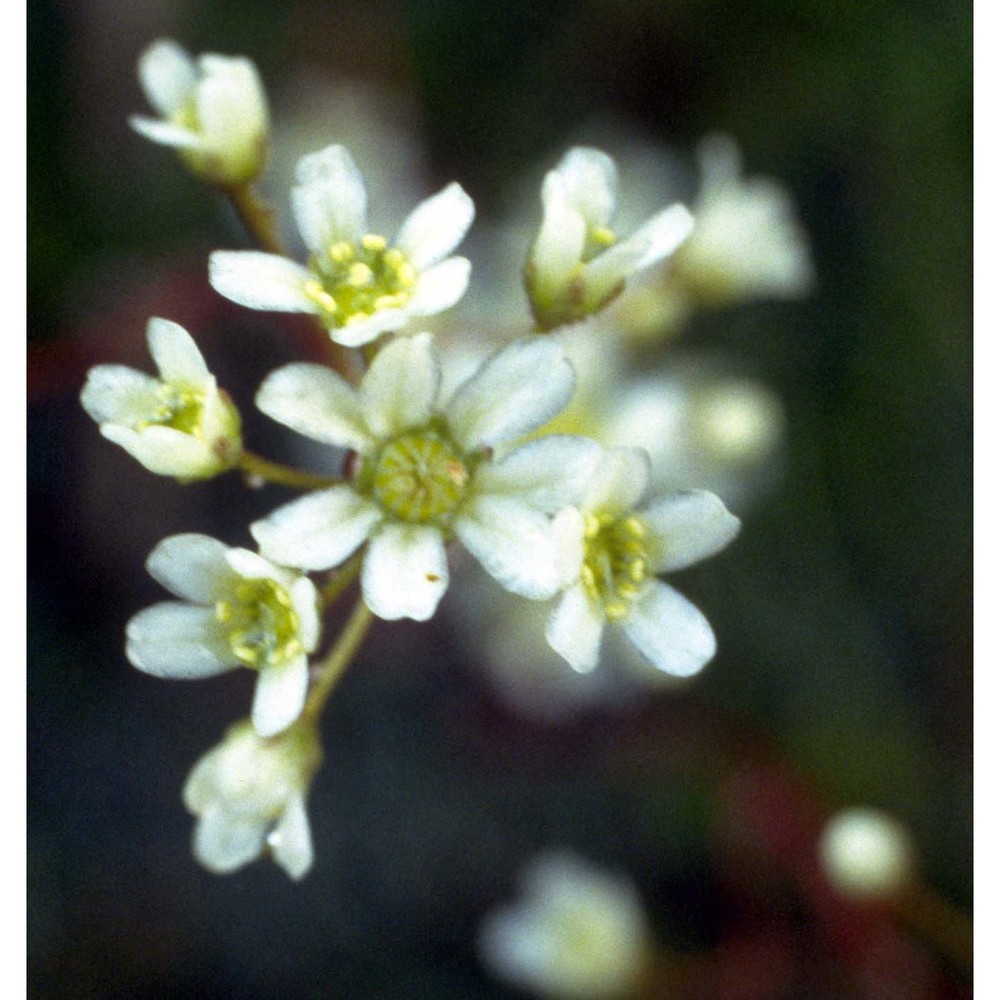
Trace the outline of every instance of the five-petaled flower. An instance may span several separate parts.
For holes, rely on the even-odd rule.
[[[142,671],[160,677],[185,680],[211,676],[243,665],[259,672],[252,711],[253,724],[262,736],[272,736],[289,726],[302,712],[308,684],[308,656],[316,647],[321,632],[316,588],[306,576],[277,566],[249,550],[228,547],[213,538],[198,534],[181,534],[162,540],[148,557],[147,568],[156,580],[183,600],[159,603],[136,614],[128,623],[126,652],[131,662]]]
[[[466,291],[470,270],[468,259],[447,256],[463,238],[475,215],[472,200],[456,182],[414,208],[390,245],[385,237],[367,231],[367,194],[362,177],[345,147],[335,145],[304,157],[298,163],[292,205],[298,227],[311,254],[307,267],[277,255],[253,251],[217,251],[210,256],[210,282],[220,294],[253,309],[315,314],[335,342],[351,348],[366,344],[385,332],[399,330],[413,317],[433,315],[454,305]]]
[[[267,851],[292,879],[301,879],[313,863],[313,848],[306,806],[307,791],[323,757],[314,721],[303,719],[277,736],[263,739],[248,720],[237,724],[228,731],[223,741],[201,758],[191,772],[182,791],[186,808],[198,817],[192,846],[197,860],[215,874],[230,874]]]
[[[577,146],[567,152],[557,167],[546,175],[542,189],[543,220],[523,273],[530,304],[539,329],[546,330],[582,319],[601,310],[623,290],[626,277],[658,262],[674,251],[690,233],[694,222],[688,210],[678,203],[658,212],[627,239],[621,241],[610,227],[616,203],[617,170],[613,160],[602,151]]]
[[[235,466],[242,450],[239,413],[227,395],[220,391],[193,339],[179,324],[155,317],[149,321],[147,335],[148,347],[160,373],[159,379],[122,365],[101,365],[90,370],[80,401],[89,415],[98,422],[102,435],[125,449],[150,471],[184,480],[206,479]]]
[[[658,499],[641,509],[634,509],[648,486],[649,462],[647,454],[639,449],[613,449],[606,452],[587,485],[581,506],[560,511],[554,522],[561,541],[560,563],[566,568],[567,588],[547,626],[546,635],[551,646],[581,673],[596,667],[605,622],[618,623],[637,650],[660,670],[675,676],[692,676],[714,656],[716,645],[712,628],[698,609],[674,589],[658,579],[656,574],[681,569],[718,552],[734,538],[741,524],[712,492],[693,490]]]
[[[268,126],[267,100],[256,67],[247,58],[205,54],[194,61],[182,47],[170,40],[158,40],[145,51],[139,61],[140,81],[149,100],[162,119],[132,116],[129,122],[134,129],[152,141],[177,148],[191,170],[209,182],[225,187],[238,187],[251,181],[260,173],[266,159]]]
[[[598,446],[588,439],[561,435],[541,436],[502,456],[494,450],[543,425],[566,405],[574,388],[574,373],[557,342],[539,338],[515,341],[488,360],[443,406],[439,406],[440,365],[429,334],[395,340],[378,354],[357,390],[323,365],[292,364],[269,375],[259,391],[256,403],[265,414],[318,441],[355,450],[350,481],[294,500],[250,528],[264,555],[284,565],[315,571],[337,566],[367,541],[361,580],[364,597],[371,610],[381,618],[427,620],[434,612],[449,582],[445,543],[455,536],[505,588],[537,600],[555,595],[561,581],[550,514],[577,498],[598,454]]]

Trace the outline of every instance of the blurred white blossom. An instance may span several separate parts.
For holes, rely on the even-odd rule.
[[[220,391],[193,339],[180,325],[158,317],[149,321],[147,333],[148,347],[160,373],[158,379],[122,365],[101,365],[90,370],[80,401],[89,415],[98,422],[102,435],[125,449],[150,471],[184,480],[206,479],[235,466],[242,451],[239,414],[227,395]]]
[[[855,808],[841,811],[829,821],[820,838],[819,855],[824,871],[831,882],[843,895],[857,899],[884,899],[901,890],[913,875],[915,851],[910,835],[899,822],[880,810],[869,808]]]
[[[231,727],[223,741],[201,758],[191,772],[182,791],[186,808],[197,817],[193,843],[194,856],[204,866],[216,874],[230,874],[260,856],[266,850],[293,880],[302,878],[313,865],[313,846],[306,804],[309,787],[323,757],[314,723],[301,721],[274,738],[262,738],[248,720]]]
[[[136,131],[155,142],[177,148],[192,171],[210,182],[227,187],[235,187],[253,180],[262,170],[266,158],[268,133],[268,110],[266,96],[256,68],[249,59],[211,54],[200,55],[196,61],[178,44],[170,40],[158,40],[141,55],[138,66],[140,81],[150,103],[160,115],[160,119],[132,115],[130,123]]]
[[[690,213],[679,203],[657,213],[626,239],[620,240],[611,226],[617,198],[617,169],[612,159],[600,150],[576,146],[564,155],[558,166],[546,175],[542,188],[543,219],[525,267],[525,282],[531,307],[538,325],[543,331],[583,319],[601,310],[623,290],[625,278],[662,260],[677,249],[691,231],[693,223]]]
[[[350,348],[364,345],[386,332],[401,329],[411,318],[432,315],[453,306],[465,292],[471,268],[467,258],[447,256],[465,236],[474,216],[473,202],[456,182],[421,203],[408,215],[391,245],[385,237],[367,231],[368,197],[362,176],[344,146],[334,145],[299,160],[291,203],[300,232],[311,254],[307,267],[278,255],[256,251],[218,251],[210,255],[209,280],[217,292],[244,306],[260,310],[309,313],[317,316],[334,341]]]
[[[308,654],[315,649],[321,635],[317,593],[311,581],[304,575],[282,568],[245,549],[229,548],[215,539],[197,533],[171,536],[158,544],[146,562],[150,575],[183,601],[162,602],[136,614],[127,625],[127,656],[138,669],[155,676],[174,679],[191,679],[212,676],[243,665],[259,672],[251,716],[260,735],[270,736],[289,726],[302,711],[308,684]]]
[[[488,915],[479,929],[479,950],[485,964],[499,977],[538,996],[564,1000],[608,1000],[630,994],[641,980],[646,964],[649,934],[644,910],[635,888],[627,879],[607,873],[567,852],[552,852],[536,858],[523,874],[521,899]]]

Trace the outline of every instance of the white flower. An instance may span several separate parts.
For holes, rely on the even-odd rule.
[[[915,850],[910,836],[900,823],[882,811],[871,808],[856,808],[842,811],[832,818],[822,833],[819,843],[819,856],[828,878],[843,895],[855,899],[884,899],[898,892],[913,876]]]
[[[806,238],[796,218],[790,196],[777,182],[767,178],[742,178],[740,150],[733,140],[724,136],[711,136],[698,147],[702,173],[702,185],[694,213],[694,231],[670,262],[669,280],[677,282],[681,294],[697,307],[727,305],[760,298],[795,298],[806,294],[814,287],[814,273]]]
[[[596,1000],[629,995],[639,985],[645,968],[649,938],[646,919],[640,899],[630,881],[600,870],[563,851],[538,857],[523,876],[523,899],[490,915],[480,929],[479,946],[483,961],[502,978],[537,995],[565,1000]]]
[[[316,589],[308,578],[277,566],[249,550],[228,547],[209,536],[182,533],[159,542],[146,563],[151,576],[184,601],[163,602],[137,613],[127,625],[127,654],[131,662],[141,670],[155,676],[174,679],[193,679],[212,676],[243,665],[259,671],[252,712],[253,723],[260,735],[271,736],[290,725],[302,711],[308,683],[308,656],[316,647],[321,632]]]
[[[277,863],[296,881],[305,875],[313,863],[313,848],[306,804],[308,788],[321,763],[322,753],[314,724],[301,721],[274,738],[262,738],[248,720],[231,727],[223,741],[201,758],[192,770],[182,791],[186,808],[198,817],[192,846],[197,860],[215,874],[230,874],[259,856],[266,848]]]
[[[324,366],[294,363],[269,375],[258,393],[257,405],[269,416],[318,441],[356,451],[351,482],[304,496],[250,527],[264,554],[280,564],[319,571],[339,564],[367,541],[361,581],[366,604],[381,618],[427,620],[434,612],[449,582],[445,543],[454,535],[504,587],[535,600],[554,595],[560,582],[550,514],[577,496],[596,459],[597,445],[583,438],[550,435],[529,442],[499,458],[494,449],[536,429],[566,405],[575,384],[572,370],[556,342],[539,338],[516,341],[488,360],[442,408],[439,404],[440,365],[429,334],[396,340],[379,352],[357,390]]]
[[[252,180],[260,173],[266,157],[268,122],[267,100],[256,68],[247,58],[202,54],[196,62],[175,41],[158,40],[141,55],[138,66],[140,81],[149,101],[162,119],[133,116],[129,121],[134,129],[155,142],[177,148],[191,169],[206,180],[222,186],[240,186]]]
[[[649,459],[642,450],[610,449],[588,483],[580,509],[568,508],[558,513],[555,524],[562,538],[562,558],[569,583],[545,631],[550,645],[581,673],[596,667],[605,622],[618,623],[637,650],[657,668],[673,676],[692,676],[714,656],[716,645],[711,626],[698,609],[674,589],[657,579],[655,574],[681,569],[716,553],[734,538],[741,524],[713,493],[691,490],[656,500],[641,510],[634,509],[646,489],[649,477]]]
[[[655,264],[677,249],[694,225],[690,214],[682,205],[676,204],[654,215],[629,238],[621,241],[610,227],[616,203],[617,170],[611,157],[595,149],[575,147],[564,156],[557,168],[546,175],[542,189],[543,221],[525,268],[525,282],[532,310],[539,327],[544,330],[579,320],[600,310],[621,292],[627,276]]]
[[[238,303],[253,309],[310,313],[318,317],[334,341],[350,348],[366,344],[385,332],[398,330],[413,317],[433,315],[455,304],[467,288],[471,264],[462,257],[446,257],[463,238],[472,221],[475,209],[470,198],[456,182],[414,208],[390,245],[386,238],[366,231],[367,195],[362,177],[345,147],[335,145],[300,159],[291,200],[298,227],[311,254],[307,268],[280,256],[252,251],[217,251],[210,256],[210,281],[216,291]]]
[[[101,365],[90,370],[80,401],[89,415],[98,422],[102,435],[125,449],[151,472],[187,480],[209,478],[236,465],[242,449],[239,414],[230,399],[218,387],[193,339],[179,324],[155,317],[149,321],[147,333],[148,347],[160,373],[159,379],[121,365]]]

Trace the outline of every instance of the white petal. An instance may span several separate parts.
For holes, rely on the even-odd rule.
[[[504,497],[481,497],[464,507],[453,528],[464,545],[504,588],[531,599],[545,599],[554,595],[562,585],[556,540],[551,521],[542,514],[513,499]]]
[[[163,602],[138,613],[129,621],[126,631],[126,652],[129,660],[139,669],[154,676],[172,679],[196,679],[215,675],[237,666],[239,662],[228,647],[212,609],[179,602]]]
[[[149,349],[164,382],[184,386],[201,387],[211,376],[201,353],[191,335],[180,324],[161,318],[151,318],[147,327],[147,338]]]
[[[659,581],[652,581],[633,605],[628,617],[621,622],[621,626],[632,643],[659,670],[674,676],[687,677],[696,674],[715,655],[716,643],[711,626],[699,610],[677,591]]]
[[[81,396],[81,403],[88,414],[99,423],[113,423],[133,426],[149,418],[159,407],[158,391],[160,383],[151,376],[122,365],[101,365],[90,369]]]
[[[611,157],[596,149],[585,147],[574,147],[567,152],[556,169],[565,186],[566,199],[570,207],[582,215],[590,227],[607,226],[611,220],[614,211],[617,193],[617,169]]]
[[[647,452],[633,448],[616,448],[606,450],[588,482],[582,506],[584,510],[620,513],[635,506],[646,489],[650,473],[650,462]]]
[[[659,499],[639,514],[650,530],[655,548],[654,567],[657,573],[682,569],[715,554],[731,542],[740,529],[740,520],[729,512],[718,497],[707,491],[694,490]]]
[[[200,58],[199,63],[205,74],[198,88],[198,113],[203,133],[209,137],[213,147],[229,157],[243,157],[260,162],[261,150],[254,147],[263,140],[267,124],[267,106],[262,84],[254,64],[248,59],[207,55]]]
[[[303,655],[280,666],[268,666],[261,670],[256,684],[252,710],[252,721],[255,729],[262,737],[271,737],[284,730],[300,716],[305,701],[308,682],[307,656]]]
[[[290,800],[279,823],[267,838],[275,862],[286,871],[291,878],[298,880],[305,876],[312,866],[314,857],[310,825],[303,796],[294,796]]]
[[[472,265],[467,259],[460,257],[451,257],[433,266],[419,275],[413,294],[404,311],[409,315],[420,316],[434,315],[451,307],[464,295],[468,285]]]
[[[365,557],[362,575],[362,587],[366,603],[375,615],[390,620],[405,618],[423,621],[431,617],[447,587],[449,578],[444,543],[439,529],[427,526],[398,524],[384,526],[373,535]]]
[[[380,350],[362,380],[360,388],[360,402],[368,427],[376,438],[387,438],[405,429],[423,426],[432,416],[441,378],[440,365],[429,334],[420,334],[413,337],[401,337]]]
[[[107,423],[100,426],[100,431],[103,436],[124,448],[149,471],[159,475],[173,476],[182,479],[195,479],[204,478],[218,473],[222,467],[222,463],[206,442],[190,434],[164,426],[149,426],[138,432],[115,424]]]
[[[256,405],[266,415],[308,437],[326,444],[364,450],[373,444],[367,431],[357,391],[335,372],[323,365],[297,362],[274,371],[263,382],[256,396]]]
[[[319,594],[309,577],[299,577],[292,585],[289,591],[293,609],[299,620],[299,638],[307,653],[312,653],[318,645],[321,633],[322,624],[319,612]]]
[[[567,435],[549,435],[527,443],[497,463],[483,463],[475,473],[475,492],[480,495],[505,495],[514,497],[541,511],[552,513],[561,507],[577,502],[601,454],[601,449],[597,442],[583,437]]]
[[[315,275],[305,267],[280,256],[254,251],[215,251],[209,257],[209,282],[217,292],[233,301],[252,309],[285,312],[317,313],[317,306],[306,295],[304,290],[306,283],[315,280]]]
[[[582,584],[575,584],[566,591],[546,627],[546,637],[551,647],[565,659],[579,673],[589,672],[597,666],[601,639],[605,620],[603,611],[592,602]]]
[[[471,225],[475,212],[473,201],[458,183],[451,183],[440,192],[418,205],[404,222],[395,241],[395,246],[406,254],[413,266],[420,271],[441,260],[459,244]]]
[[[296,170],[297,185],[292,192],[293,211],[300,231],[306,244],[312,252],[318,255],[325,255],[333,243],[344,241],[355,245],[364,232],[366,223],[367,195],[363,179],[347,150],[341,145],[332,145],[319,152],[305,156],[298,163]]]
[[[141,84],[149,102],[163,117],[169,117],[182,108],[193,96],[197,80],[197,74],[194,62],[182,47],[171,40],[162,39],[155,42],[144,51],[138,62],[138,72]]]
[[[135,131],[154,142],[159,144],[182,149],[203,149],[206,144],[203,137],[186,128],[172,123],[133,114],[129,119],[129,124]]]
[[[528,284],[544,298],[556,295],[571,281],[582,258],[586,240],[586,220],[568,204],[564,183],[558,175],[547,176],[543,191],[544,213],[539,232],[530,252],[529,265],[535,270]]]
[[[327,328],[332,342],[351,348],[360,347],[373,341],[384,333],[395,331],[406,325],[411,316],[409,305],[405,308],[392,308],[380,309],[364,319],[342,326]]]
[[[251,525],[251,533],[258,543],[263,554],[279,564],[309,570],[323,570],[337,566],[359,547],[382,517],[381,511],[372,503],[360,497],[348,486],[337,486],[330,489],[313,492],[279,508],[266,518]]]
[[[193,848],[195,856],[200,863],[215,874],[229,874],[257,858],[263,850],[268,820],[251,813],[237,813],[215,806],[206,811],[199,819],[195,828]]]
[[[152,577],[178,597],[200,604],[212,605],[230,589],[235,575],[227,560],[228,547],[216,539],[202,534],[190,533],[171,536],[162,540],[151,552],[145,566]]]
[[[575,375],[560,345],[550,338],[525,338],[512,343],[487,360],[474,375],[460,387],[446,409],[448,423],[457,441],[467,449],[505,442],[539,427],[565,408],[575,388]]]

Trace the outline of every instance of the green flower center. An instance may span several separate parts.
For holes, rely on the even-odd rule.
[[[467,458],[461,454],[444,432],[432,426],[416,431],[408,431],[390,440],[362,470],[359,480],[359,487],[373,496],[387,512],[403,522],[446,524],[464,497],[471,472]]]
[[[310,264],[317,278],[305,284],[305,294],[319,309],[327,327],[342,327],[363,321],[378,311],[404,306],[410,300],[417,278],[416,270],[402,251],[388,247],[385,237],[366,233],[357,246],[342,240],[330,246],[325,257],[314,256]]]
[[[304,649],[299,638],[299,621],[288,592],[280,585],[271,579],[247,579],[239,582],[235,588],[231,599],[217,602],[215,608],[215,619],[229,627],[228,640],[233,653],[243,664],[256,669],[284,664],[303,653]]]
[[[204,406],[204,393],[199,390],[168,384],[161,384],[157,391],[157,408],[139,425],[138,430],[153,425],[165,426],[198,437],[202,437],[202,418]]]
[[[643,584],[651,575],[651,563],[646,545],[647,528],[640,518],[631,513],[623,517],[606,514],[585,516],[584,543],[585,550],[581,579],[590,596],[601,604],[608,619],[615,621],[626,617],[632,604],[639,595]]]

